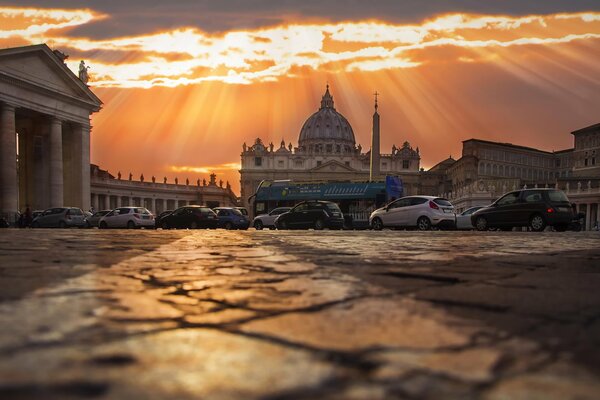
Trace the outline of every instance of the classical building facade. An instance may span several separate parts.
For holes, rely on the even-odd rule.
[[[153,177],[147,181],[141,175],[139,180],[133,180],[131,173],[127,179],[121,179],[120,172],[116,177],[95,165],[91,165],[91,203],[95,210],[102,210],[125,206],[141,206],[146,208],[156,215],[164,211],[188,205],[206,205],[210,207],[227,206],[238,206],[238,198],[233,192],[229,183],[224,184],[222,180],[217,183],[216,174],[211,174],[210,180],[191,182],[187,179],[182,183],[176,179],[174,183],[167,183],[166,178],[159,182]]]
[[[100,110],[102,103],[92,92],[64,63],[65,57],[63,53],[53,51],[43,44],[31,46],[4,49],[0,50],[0,213],[11,222],[15,219],[17,211],[28,205],[33,209],[40,209],[67,204],[86,209],[90,208],[90,115]]]
[[[400,147],[393,146],[390,153],[380,155],[379,146],[379,115],[376,107],[373,117],[373,130],[372,134],[375,151],[372,158],[371,151],[363,152],[361,144],[357,145],[352,127],[346,118],[335,109],[333,97],[328,88],[322,98],[320,108],[308,118],[301,128],[297,146],[282,141],[276,149],[273,143],[267,145],[258,137],[250,147],[244,143],[241,155],[241,199],[245,206],[249,207],[249,197],[254,194],[259,183],[263,180],[278,180],[288,179],[299,182],[330,181],[367,181],[371,178],[370,173],[374,173],[373,179],[383,179],[385,175],[399,175],[403,180],[405,193],[415,193],[419,191],[420,161],[419,148],[413,149],[407,141]]]
[[[600,168],[597,157],[600,147],[600,123],[573,132],[574,148],[553,152],[505,143],[474,139],[463,141],[463,150],[461,159],[449,163],[446,173],[447,177],[443,190],[437,193],[450,199],[459,211],[478,205],[487,205],[507,191],[525,187],[554,187],[565,190],[570,200],[576,204],[578,211],[586,214],[586,229],[593,228],[598,222],[598,205],[600,201]]]

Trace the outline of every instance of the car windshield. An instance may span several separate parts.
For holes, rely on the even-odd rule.
[[[569,202],[568,198],[564,192],[560,190],[550,190],[552,191],[548,191],[548,195],[551,202]]]
[[[434,201],[435,203],[441,206],[447,206],[451,207],[453,206],[450,201],[446,200],[448,199],[441,198],[438,198],[434,199]]]

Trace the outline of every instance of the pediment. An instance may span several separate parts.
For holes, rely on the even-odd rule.
[[[310,169],[310,171],[318,172],[322,171],[323,172],[356,172],[356,170],[338,161],[334,160],[329,160],[319,166]]]
[[[47,91],[89,104],[91,109],[95,111],[99,110],[102,103],[88,87],[45,45],[37,45],[0,50],[0,74],[38,89]]]

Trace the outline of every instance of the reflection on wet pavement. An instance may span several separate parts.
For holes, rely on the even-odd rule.
[[[5,398],[241,398],[345,399],[430,398],[595,398],[599,390],[600,350],[599,237],[593,234],[416,232],[140,231],[13,230],[0,233],[0,274],[2,285],[0,308],[0,397]]]

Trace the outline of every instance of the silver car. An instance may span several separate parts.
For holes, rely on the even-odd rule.
[[[254,218],[252,226],[257,230],[261,230],[265,228],[275,229],[275,220],[278,216],[291,210],[291,207],[280,207],[273,209],[270,213],[266,214],[259,215]]]
[[[124,228],[131,229],[143,227],[148,228],[154,228],[155,222],[153,214],[144,207],[121,207],[113,210],[99,219],[99,229],[114,228]]]
[[[375,230],[380,230],[384,228],[416,228],[420,230],[431,230],[433,227],[442,229],[446,228],[451,229],[455,228],[455,220],[454,207],[447,199],[431,196],[407,196],[394,201],[385,206],[374,211],[370,217],[370,226]]]
[[[470,230],[474,229],[471,220],[471,215],[476,211],[485,207],[481,206],[475,206],[477,207],[472,207],[457,215],[456,218],[456,229],[461,230]]]
[[[45,210],[42,214],[33,219],[31,226],[34,228],[58,228],[81,227],[85,227],[85,217],[83,212],[80,208],[68,207],[58,207]]]
[[[90,216],[85,219],[86,223],[86,227],[90,228],[93,227],[98,227],[98,226],[100,219],[112,211],[110,210],[102,210],[96,212]]]

